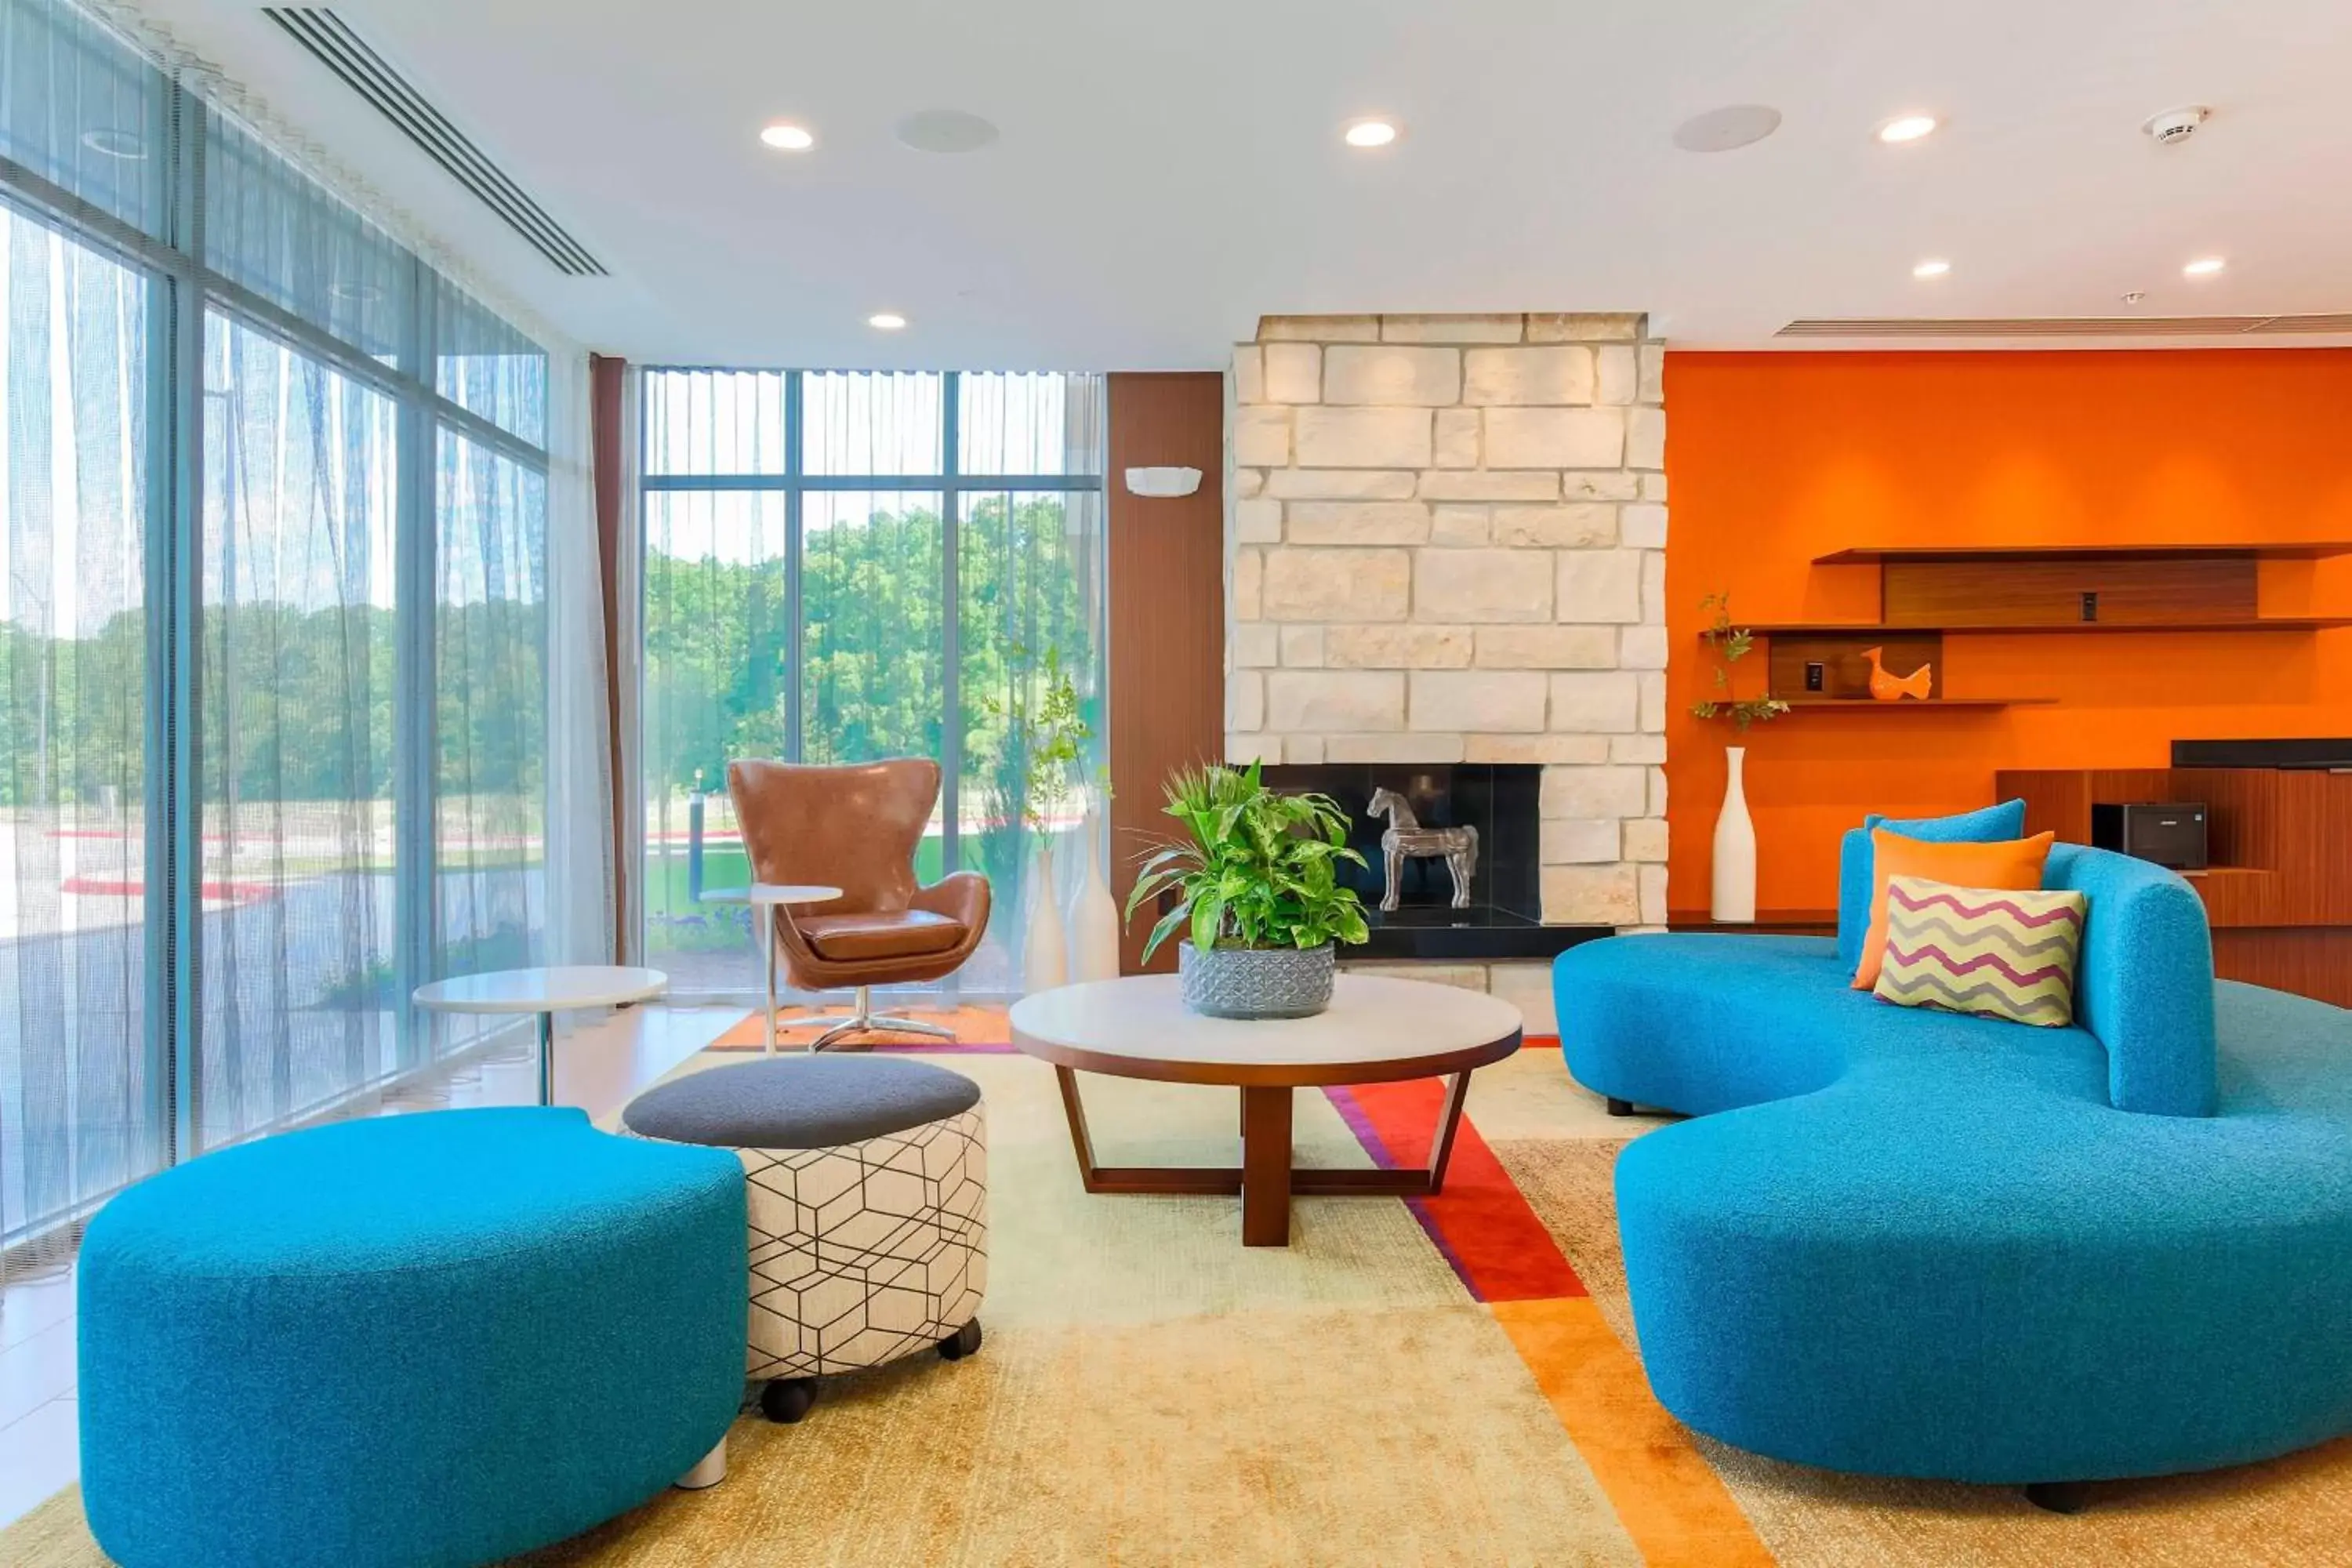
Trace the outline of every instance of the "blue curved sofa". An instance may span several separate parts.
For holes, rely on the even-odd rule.
[[[2176,875],[2079,845],[2053,847],[2044,882],[2089,894],[2076,1027],[2056,1030],[1891,1005],[1849,986],[1870,868],[1849,839],[1840,939],[1700,934],[1618,937],[1570,949],[1554,968],[1562,1053],[1577,1081],[1611,1099],[1694,1115],[1629,1144],[1615,1168],[1621,1237],[1642,1358],[1661,1403],[1692,1428],[1765,1456],[1846,1471],[2030,1486],[2186,1471],[2261,1459],[2352,1431],[2352,1334],[2342,1326],[2352,1287],[2352,1012],[2214,977],[2201,902]]]

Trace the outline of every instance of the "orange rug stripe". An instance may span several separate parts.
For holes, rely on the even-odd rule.
[[[1407,1200],[1476,1299],[1489,1302],[1585,1295],[1585,1288],[1557,1244],[1466,1115],[1459,1125],[1444,1187],[1435,1196]],[[1379,1163],[1399,1168],[1426,1164],[1444,1098],[1445,1080],[1427,1079],[1329,1089],[1326,1092]]]
[[[1767,1568],[1775,1562],[1715,1470],[1692,1444],[1688,1432],[1657,1404],[1636,1357],[1617,1338],[1590,1298],[1496,1302],[1489,1309],[1509,1337],[1651,1568]]]

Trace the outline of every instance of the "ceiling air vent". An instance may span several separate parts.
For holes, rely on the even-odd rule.
[[[2352,312],[2252,316],[1918,319],[1805,319],[1790,321],[1774,335],[1780,338],[1969,338],[2219,336],[2352,333]]]
[[[421,148],[467,190],[506,221],[559,270],[570,276],[604,276],[608,271],[411,84],[370,47],[332,9],[322,7],[264,7],[265,14]]]

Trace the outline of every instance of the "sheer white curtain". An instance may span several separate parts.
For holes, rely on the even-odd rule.
[[[1032,710],[1049,649],[1073,676],[1097,736],[1102,733],[1103,381],[1098,375],[654,370],[646,373],[642,748],[646,949],[680,990],[748,994],[759,974],[742,910],[699,898],[746,875],[722,789],[727,761],[750,755],[842,763],[907,754],[937,758],[944,770],[940,811],[918,852],[920,875],[978,868],[995,887],[991,936],[955,980],[964,995],[1006,994],[1019,986],[1028,755],[1019,716]]]
[[[164,1162],[160,1073],[146,1051],[148,963],[144,924],[146,600],[140,500],[146,485],[143,369],[148,347],[147,281],[130,268],[0,206],[0,309],[7,331],[7,362],[0,381],[0,1259],[10,1247]]]
[[[601,592],[589,468],[584,356],[474,290],[443,254],[212,69],[157,35],[127,33],[71,0],[0,0],[0,311],[8,337],[0,389],[0,1250],[55,1235],[122,1183],[213,1146],[343,1109],[419,1076],[480,1031],[430,1026],[405,1001],[415,984],[457,971],[609,955],[613,879]],[[201,202],[201,253],[165,217]],[[184,331],[195,353],[154,353]]]
[[[604,588],[593,492],[587,356],[574,348],[550,348],[547,510],[548,606],[546,816],[547,952],[551,963],[613,963],[615,928],[613,810]]]

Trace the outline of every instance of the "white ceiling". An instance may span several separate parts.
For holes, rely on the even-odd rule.
[[[1162,369],[1216,366],[1260,313],[1643,309],[1677,344],[1757,346],[1791,317],[2110,315],[2138,288],[2149,314],[2289,313],[2352,310],[2352,4],[2335,0],[345,0],[337,8],[613,271],[609,279],[562,278],[244,0],[142,0],[143,7],[467,255],[491,281],[588,345],[647,363]],[[1670,134],[1690,114],[1738,101],[1776,105],[1786,118],[1775,137],[1729,154],[1679,153]],[[896,119],[935,106],[971,110],[1002,127],[996,145],[961,158],[915,153],[892,140]],[[2196,101],[2216,114],[2188,145],[2159,151],[2137,128],[2155,110]],[[1949,123],[1924,144],[1890,150],[1870,133],[1894,112],[1925,108]],[[1372,154],[1341,146],[1342,124],[1372,112],[1397,118],[1405,139]],[[757,129],[780,117],[812,126],[819,149],[792,156],[761,147]],[[2179,267],[2201,253],[2229,257],[2221,278],[2191,284]],[[1928,285],[1909,276],[1923,256],[1948,257],[1952,275]],[[914,323],[893,338],[863,325],[884,308]]]

